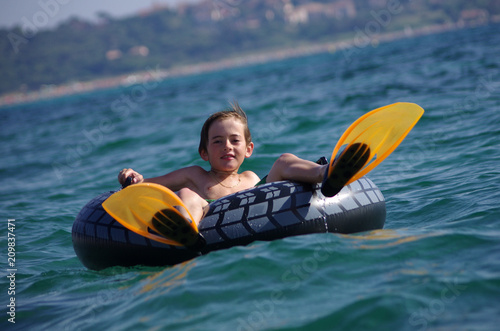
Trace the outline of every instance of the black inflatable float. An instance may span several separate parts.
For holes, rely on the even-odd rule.
[[[320,184],[315,186],[285,181],[270,183],[224,197],[211,203],[209,211],[199,225],[199,230],[207,240],[207,245],[200,251],[194,251],[153,241],[128,230],[106,213],[101,205],[113,192],[109,192],[99,195],[85,205],[77,216],[72,229],[72,238],[75,251],[84,266],[90,269],[99,270],[114,266],[130,266],[139,265],[156,266],[173,265],[213,251],[239,245],[246,245],[257,240],[275,240],[290,236],[314,233],[330,232],[347,234],[383,228],[386,214],[384,197],[376,185],[369,178],[364,177],[341,189],[340,193],[330,198],[325,198],[320,191]]]

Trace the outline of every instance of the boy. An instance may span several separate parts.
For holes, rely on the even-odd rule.
[[[207,210],[209,202],[239,191],[254,187],[261,180],[253,171],[238,172],[245,158],[251,157],[254,148],[245,112],[235,103],[231,108],[211,115],[204,124],[201,133],[199,148],[199,153],[202,159],[209,162],[211,169],[207,171],[198,166],[185,167],[155,178],[143,179],[142,175],[132,169],[123,169],[118,176],[119,183],[123,184],[128,177],[132,177],[132,184],[144,182],[151,182],[163,185],[176,193],[192,214],[194,222],[199,223]],[[317,183],[322,182],[328,165],[322,165],[309,161],[301,159],[291,154],[283,154],[277,160],[272,167],[265,181],[270,182],[285,180],[290,180],[308,183]]]

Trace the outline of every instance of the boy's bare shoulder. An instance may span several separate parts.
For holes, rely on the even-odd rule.
[[[241,173],[241,177],[242,175],[245,179],[246,180],[250,182],[255,182],[254,184],[258,183],[260,180],[259,176],[252,171],[245,171]]]
[[[170,175],[172,179],[176,184],[174,187],[177,191],[183,187],[187,187],[197,192],[200,191],[200,183],[205,183],[208,179],[208,174],[206,170],[199,166],[190,166],[179,169],[171,173]]]
[[[206,170],[199,166],[195,165],[193,166],[189,166],[181,169],[184,173],[190,176],[197,176],[195,177],[202,176],[207,176],[208,174]]]

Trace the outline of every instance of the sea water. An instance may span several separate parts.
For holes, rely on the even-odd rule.
[[[1,238],[2,263],[0,325],[2,330],[362,330],[496,330],[500,320],[500,24],[409,38],[333,52],[189,76],[135,83],[131,75],[129,86],[0,108]],[[94,196],[119,187],[116,178],[119,170],[130,166],[149,178],[189,165],[207,166],[197,153],[200,128],[208,115],[223,109],[236,100],[247,112],[256,148],[253,156],[242,166],[264,176],[281,153],[289,152],[310,160],[329,155],[341,134],[352,122],[370,110],[399,101],[419,103],[425,110],[424,116],[397,150],[368,175],[381,189],[387,202],[387,218],[384,230],[349,235],[331,234],[305,235],[218,251],[172,267],[114,267],[99,272],[85,269],[76,256],[71,242],[71,226],[79,210]]]

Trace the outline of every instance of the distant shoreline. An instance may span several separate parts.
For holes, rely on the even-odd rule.
[[[54,99],[66,96],[79,94],[137,84],[146,83],[153,80],[160,81],[165,79],[219,71],[226,69],[241,67],[316,54],[342,51],[346,53],[355,48],[375,47],[382,42],[388,42],[400,39],[418,37],[416,36],[435,34],[474,26],[452,23],[433,25],[369,36],[364,45],[357,45],[356,36],[349,40],[336,41],[307,45],[296,48],[291,48],[275,51],[265,51],[209,62],[179,66],[168,69],[154,68],[146,68],[147,70],[139,72],[134,72],[113,77],[101,78],[83,82],[74,82],[57,85],[51,85],[36,91],[8,93],[0,96],[0,107],[10,106],[30,103],[46,99]]]

